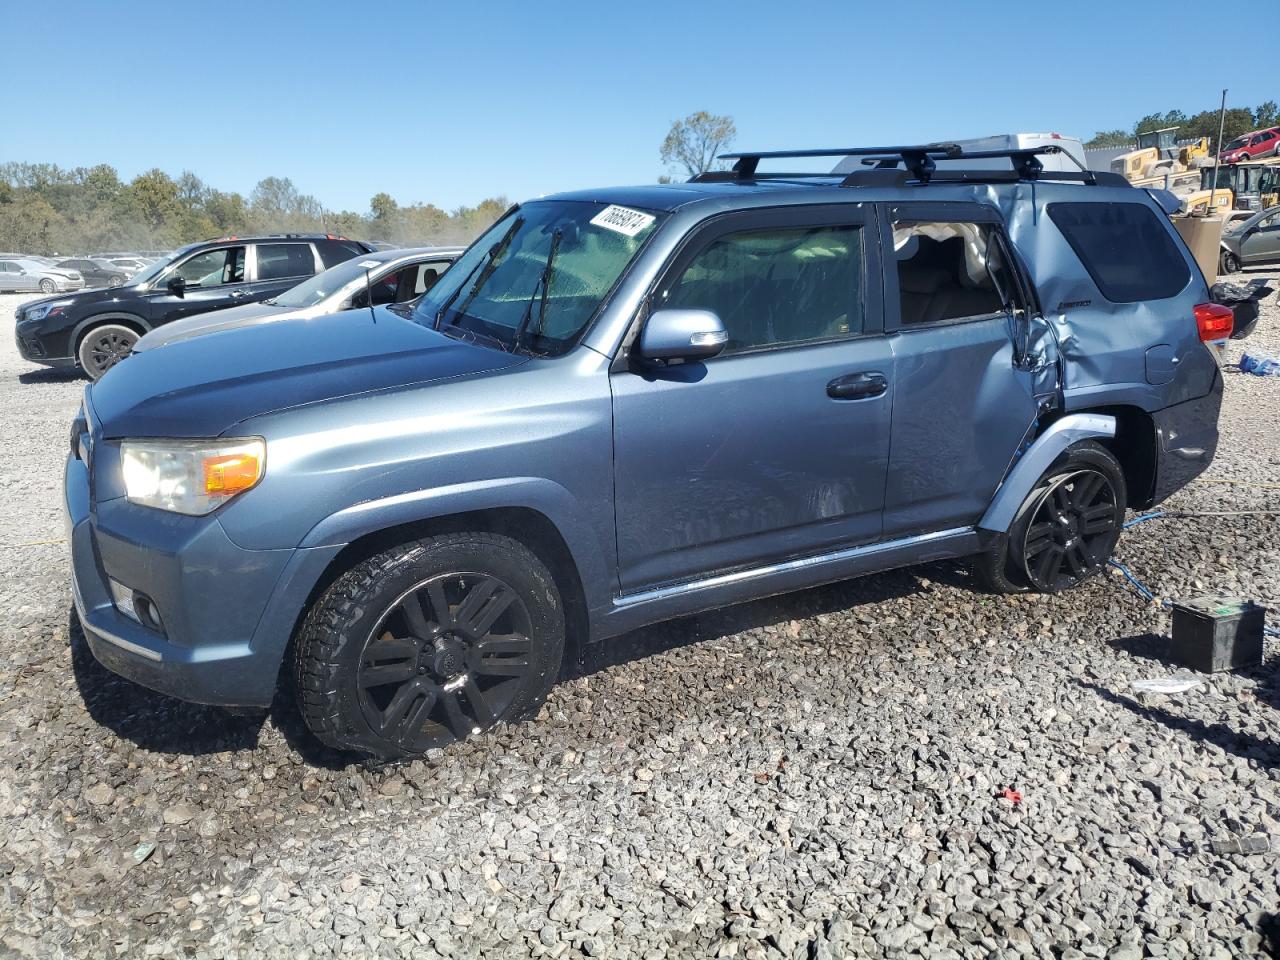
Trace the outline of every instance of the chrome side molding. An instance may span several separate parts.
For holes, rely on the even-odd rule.
[[[767,580],[778,575],[866,558],[945,540],[972,532],[973,527],[960,527],[838,550],[833,552],[723,574],[703,579],[621,596],[614,601],[614,608],[627,608],[760,580]]]

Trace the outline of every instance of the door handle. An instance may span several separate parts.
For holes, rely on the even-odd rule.
[[[835,400],[852,400],[878,397],[887,391],[887,379],[880,373],[864,373],[847,374],[829,382],[826,389],[827,395]]]

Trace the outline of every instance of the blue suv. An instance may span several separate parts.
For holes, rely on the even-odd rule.
[[[1112,553],[1127,509],[1154,505],[1204,470],[1215,451],[1223,379],[1205,342],[1230,333],[1231,311],[1210,303],[1205,281],[1155,195],[1106,173],[1044,171],[1039,150],[972,153],[945,145],[737,155],[734,168],[683,184],[594,190],[542,198],[509,210],[413,307],[382,307],[209,334],[128,357],[89,389],[71,433],[65,480],[76,607],[92,652],[111,670],[181,699],[237,707],[267,706],[286,679],[310,728],[324,743],[386,757],[417,754],[536,711],[570,651],[655,621],[906,564],[965,556],[994,591],[1062,591],[1098,572]],[[758,168],[775,157],[851,155],[864,161],[849,175],[768,174]]]

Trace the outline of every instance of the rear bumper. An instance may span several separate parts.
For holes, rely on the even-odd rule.
[[[1210,392],[1203,397],[1171,406],[1152,414],[1156,435],[1156,467],[1152,504],[1159,503],[1190,483],[1210,465],[1216,452],[1219,438],[1218,422],[1224,389],[1222,375],[1217,371]]]
[[[64,477],[67,533],[71,550],[72,586],[76,609],[93,655],[110,670],[151,689],[188,701],[231,706],[267,706],[273,700],[284,650],[312,586],[337,549],[248,551],[231,542],[215,517],[180,517],[132,505],[121,499],[93,505],[88,467],[74,453],[68,457]],[[112,579],[146,595],[160,613],[162,630],[152,629],[118,611],[108,583]]]

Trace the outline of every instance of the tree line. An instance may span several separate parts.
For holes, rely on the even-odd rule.
[[[171,249],[190,242],[220,236],[259,233],[321,232],[406,245],[467,243],[500,216],[509,204],[504,197],[488,198],[477,205],[448,211],[431,204],[400,205],[386,193],[375,194],[367,212],[329,211],[313,196],[301,193],[289,179],[269,176],[258,183],[247,198],[236,192],[225,192],[209,186],[189,170],[174,178],[155,168],[124,182],[110,165],[65,169],[49,163],[0,162],[0,252],[71,255],[98,251]]]
[[[1179,127],[1178,139],[1192,139],[1207,137],[1215,153],[1219,133],[1220,109],[1216,108],[1189,115],[1177,109],[1148,115],[1137,121],[1131,131],[1120,129],[1100,131],[1084,144],[1088,148],[1124,147],[1133,145],[1137,134],[1170,127]],[[1252,109],[1244,107],[1226,109],[1222,135],[1224,143],[1246,133],[1280,124],[1280,108],[1275,101],[1269,100]]]

